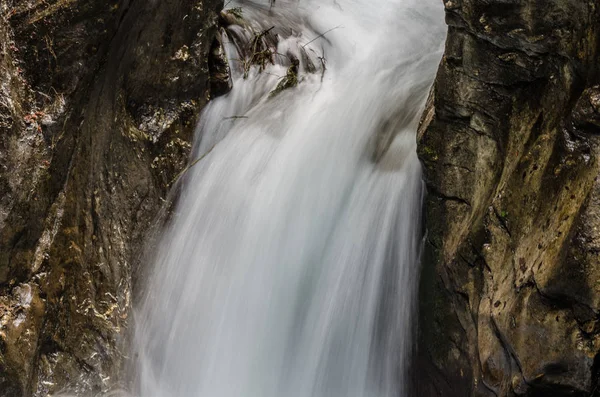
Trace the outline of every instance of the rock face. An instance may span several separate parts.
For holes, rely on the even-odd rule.
[[[140,258],[142,242],[164,201],[172,181],[187,162],[197,115],[207,100],[209,74],[207,56],[214,42],[217,16],[223,0],[137,0],[0,0],[0,396],[43,396],[60,391],[92,394],[110,389],[122,381],[126,327],[130,319],[132,268]]]
[[[537,1],[475,0],[445,0],[449,29],[446,50],[419,133],[418,144],[429,194],[426,204],[427,234],[421,288],[420,338],[415,371],[417,396],[502,396],[600,396],[600,172],[600,86],[600,7],[596,1],[578,0]]]
[[[426,205],[427,235],[421,293],[420,341],[416,364],[416,396],[600,396],[600,115],[600,7],[593,0],[445,0],[449,33],[445,54],[419,134],[419,153],[423,162],[429,195]],[[95,394],[122,384],[126,357],[122,355],[130,315],[132,269],[140,260],[143,243],[175,177],[187,163],[196,118],[207,99],[207,91],[220,94],[228,89],[226,66],[217,57],[223,53],[214,38],[216,19],[223,0],[0,0],[0,396],[43,396],[60,391]]]

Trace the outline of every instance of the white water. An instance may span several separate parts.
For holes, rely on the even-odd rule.
[[[273,10],[247,2],[236,4],[258,32],[269,27],[281,36],[277,52],[301,58],[302,46],[329,29],[340,26],[304,48],[314,64],[320,68],[319,56],[325,55],[327,71],[306,72],[306,62],[301,61],[300,84],[268,99],[290,62],[283,56],[274,57],[285,65],[271,65],[261,74],[255,66],[245,80],[232,41],[226,47],[232,61],[234,87],[231,93],[212,102],[202,114],[194,157],[206,156],[186,174],[183,191],[173,221],[165,231],[143,301],[136,312],[137,323],[135,343],[138,357],[136,394],[146,397],[359,397],[406,396],[406,367],[411,348],[420,238],[421,170],[415,151],[415,129],[440,58],[445,31],[440,0],[310,0],[292,1],[278,0]],[[387,154],[378,162],[373,162],[374,138],[385,128],[398,132]],[[244,36],[241,28],[231,27],[232,31]]]

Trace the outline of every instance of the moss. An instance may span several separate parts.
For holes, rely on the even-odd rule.
[[[278,84],[276,88],[269,94],[270,99],[271,98],[277,95],[283,91],[287,89],[292,88],[298,85],[298,71],[299,61],[296,59],[292,59],[292,65],[288,69],[286,75],[281,80]]]
[[[422,152],[426,157],[427,155],[428,159],[433,161],[437,161],[439,157],[438,156],[436,152],[431,148],[429,146],[425,146],[422,148]]]
[[[235,8],[228,9],[224,11],[231,15],[239,19],[243,19],[243,11],[241,7],[233,7]]]

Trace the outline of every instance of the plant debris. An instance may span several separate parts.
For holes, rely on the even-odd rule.
[[[299,62],[297,58],[292,58],[292,63],[288,69],[286,74],[287,75],[283,77],[274,90],[269,93],[269,99],[277,95],[283,91],[290,88],[296,87],[298,84],[298,72]]]
[[[243,60],[244,68],[244,79],[248,79],[249,72],[252,65],[258,65],[261,73],[265,68],[268,62],[269,63],[273,64],[273,57],[274,53],[264,40],[264,37],[276,27],[273,26],[255,35],[250,44],[251,49],[250,53],[250,57]]]

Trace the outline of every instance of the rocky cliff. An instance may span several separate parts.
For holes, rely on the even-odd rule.
[[[432,396],[600,396],[600,192],[599,169],[600,99],[600,7],[596,1],[578,0],[445,0],[448,35],[445,53],[419,133],[418,144],[429,195],[425,206],[427,231],[421,287],[421,311],[416,378],[417,396]]]
[[[60,391],[95,394],[119,384],[125,359],[121,353],[130,319],[132,268],[140,259],[142,242],[165,199],[173,180],[187,162],[196,118],[207,99],[209,84],[208,53],[214,41],[215,22],[223,0],[172,0],[150,1],[128,0],[0,0],[0,396],[43,396]]]
[[[600,5],[587,0],[445,0],[449,32],[445,54],[419,133],[419,149],[429,193],[425,209],[427,229],[421,290],[421,320],[415,374],[417,396],[600,396],[600,141]],[[43,396],[60,391],[94,394],[120,385],[126,358],[123,354],[130,318],[132,270],[141,259],[142,244],[175,178],[187,162],[195,121],[212,88],[222,91],[227,85],[208,77],[218,61],[208,62],[208,53],[217,51],[214,40],[216,17],[223,0],[45,0],[0,0],[0,396]]]

